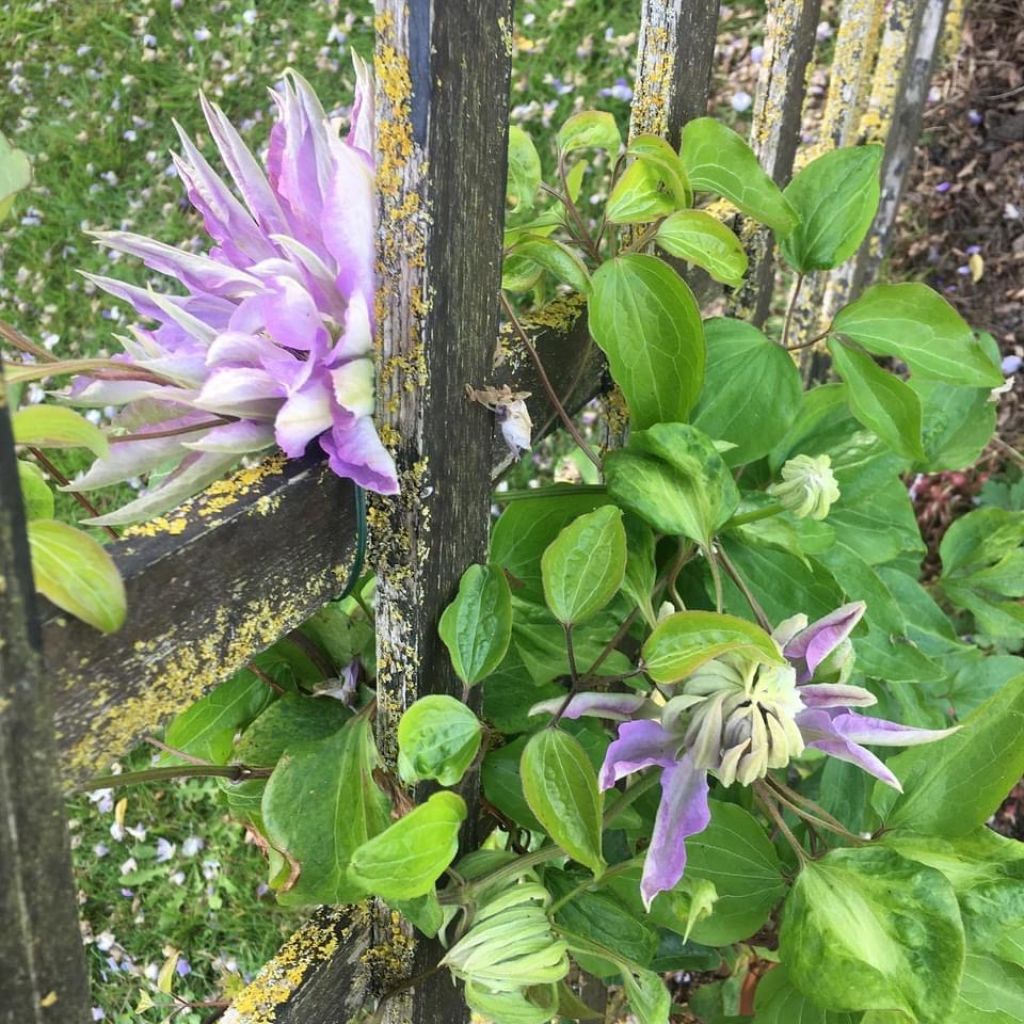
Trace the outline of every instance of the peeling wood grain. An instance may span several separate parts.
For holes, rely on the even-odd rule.
[[[58,787],[49,686],[40,656],[41,636],[35,609],[28,544],[12,435],[0,371],[0,922],[0,963],[4,966],[0,989],[0,1024],[86,1024],[89,1012],[88,978],[80,935],[68,836]]]

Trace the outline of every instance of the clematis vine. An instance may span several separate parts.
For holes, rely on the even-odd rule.
[[[925,730],[863,715],[852,709],[871,706],[877,700],[869,690],[845,683],[852,669],[853,653],[849,637],[866,610],[863,601],[842,606],[811,625],[803,614],[782,622],[772,634],[786,661],[783,665],[769,664],[730,652],[708,661],[680,683],[680,693],[661,705],[638,694],[582,693],[574,696],[563,711],[564,718],[601,717],[620,721],[617,738],[609,745],[599,777],[600,788],[606,791],[627,775],[652,767],[660,768],[661,798],[641,880],[641,894],[648,909],[656,894],[674,887],[685,873],[686,839],[704,830],[710,821],[708,773],[723,786],[752,784],[810,748],[858,766],[899,791],[899,779],[864,745],[907,746],[936,741],[955,730]],[[564,701],[557,699],[535,704],[530,713],[557,713]]]
[[[186,294],[164,294],[105,277],[86,275],[95,285],[130,304],[149,326],[136,326],[122,339],[124,369],[75,382],[71,398],[80,405],[123,407],[114,424],[129,436],[112,436],[111,455],[99,459],[71,487],[85,491],[158,470],[167,474],[144,495],[114,513],[93,520],[97,525],[131,522],[174,506],[218,477],[242,456],[278,445],[289,458],[301,457],[313,440],[325,451],[332,471],[366,488],[388,494],[398,492],[395,466],[374,429],[374,192],[372,83],[366,65],[356,57],[357,92],[348,134],[342,139],[309,84],[290,71],[272,94],[279,115],[271,132],[265,171],[218,106],[201,98],[208,127],[234,188],[216,173],[185,132],[178,128],[183,151],[173,161],[213,243],[205,254],[197,254],[128,232],[97,232],[98,243],[142,260],[147,267],[180,283]]]

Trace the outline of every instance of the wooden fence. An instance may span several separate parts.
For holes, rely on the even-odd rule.
[[[9,419],[0,391],[0,916],[0,1023],[78,1024],[91,1018],[61,790],[124,755],[137,740],[310,616],[336,593],[355,557],[354,491],[314,458],[288,463],[277,457],[222,482],[183,508],[131,532],[111,548],[126,578],[129,612],[123,630],[106,637],[48,607],[39,608],[34,595]],[[495,369],[513,16],[511,0],[377,0],[376,48],[380,287],[379,429],[398,461],[403,492],[396,498],[371,500],[369,549],[378,579],[378,740],[385,760],[394,758],[395,725],[403,709],[426,692],[461,693],[437,636],[435,624],[465,567],[485,554],[492,483],[508,462],[487,411],[464,398],[464,384],[503,383],[542,396],[532,363],[512,336],[500,336],[506,359]],[[883,203],[862,252],[807,293],[801,321],[806,329],[874,276],[891,235],[943,26],[946,0],[842,0],[821,146],[884,139]],[[384,909],[362,906],[320,909],[235,1000],[223,1019],[234,1024],[343,1024],[397,978],[417,976],[439,953]],[[718,20],[717,0],[642,0],[632,132],[657,131],[676,143],[683,122],[706,111]],[[820,0],[768,0],[765,51],[754,109],[751,142],[775,181],[785,185],[793,170],[808,72],[814,61]],[[549,306],[530,328],[555,389],[572,410],[599,394],[606,378],[601,358],[587,335],[582,302],[569,296]],[[467,1010],[445,971],[388,1004],[386,1021],[438,1024],[465,1020]],[[770,237],[750,225],[743,234],[753,257],[748,286],[729,299],[733,311],[764,320],[774,280]],[[558,417],[538,396],[533,411],[540,436],[553,427]]]

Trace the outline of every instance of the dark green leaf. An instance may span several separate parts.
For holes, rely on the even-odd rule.
[[[792,985],[789,979],[789,973],[785,965],[780,965],[761,977],[757,987],[755,1001],[755,1016],[752,1024],[855,1024],[859,1018],[855,1015],[822,1009]]]
[[[712,117],[702,117],[688,122],[683,130],[681,156],[692,188],[697,191],[708,191],[723,196],[744,213],[774,229],[779,238],[785,237],[798,223],[797,215],[779,189],[761,167],[749,145],[734,131]]]
[[[403,782],[412,783],[433,778],[445,787],[457,784],[475,758],[481,744],[481,726],[475,714],[464,704],[451,696],[435,694],[421,698],[411,705],[402,716],[398,729],[399,755],[398,766]]]
[[[965,963],[960,995],[951,1019],[956,1024],[1017,1024],[1024,1019],[1024,969],[1002,960],[983,956],[968,955]]]
[[[539,832],[544,830],[543,826],[534,815],[527,803],[523,791],[523,783],[520,772],[520,765],[523,751],[530,737],[522,736],[510,743],[487,753],[483,761],[481,773],[481,784],[487,801],[508,818],[520,826]]]
[[[791,356],[755,327],[742,321],[724,318],[715,318],[704,322],[708,357],[703,389],[693,417],[694,424],[711,437],[729,442],[736,446],[722,455],[731,467],[755,461],[766,454],[781,440],[799,412],[802,399],[802,385],[799,372]]]
[[[530,235],[515,243],[509,255],[524,257],[551,273],[559,282],[566,283],[584,295],[590,292],[590,276],[585,264],[576,250],[556,240],[535,235]]]
[[[405,900],[423,896],[432,891],[435,882],[453,861],[457,852],[459,827],[466,816],[466,806],[461,797],[452,792],[442,791],[432,795],[428,800],[355,849],[351,856],[349,876],[368,892],[386,899]]]
[[[589,325],[593,338],[608,357],[611,374],[624,393],[635,429],[642,429],[661,422],[684,421],[700,393],[705,367],[705,342],[698,305],[686,283],[662,261],[649,255],[631,254],[605,261],[593,276],[593,290],[588,307]]]
[[[915,392],[905,383],[876,364],[870,356],[834,339],[830,339],[828,345],[836,370],[848,386],[848,396],[851,409],[858,420],[896,452],[912,460],[922,461],[925,457],[922,441],[922,412],[920,402]]]
[[[651,605],[652,593],[656,580],[655,550],[656,546],[654,534],[648,525],[637,516],[627,513],[622,520],[626,535],[627,553],[626,569],[622,589],[636,604],[651,622],[654,618],[654,612]]]
[[[920,282],[896,284],[879,284],[870,288],[858,299],[845,307],[836,315],[831,329],[858,342],[874,354],[894,356],[907,364],[911,371],[925,378],[962,386],[995,387],[1002,383],[1002,374],[958,313],[941,295]]]
[[[542,577],[546,603],[556,619],[568,626],[584,622],[608,604],[622,585],[626,563],[626,537],[622,522],[622,512],[614,506],[605,506],[581,516],[564,528],[542,555]]]
[[[923,418],[923,445],[925,452],[922,468],[929,472],[962,468],[973,464],[987,445],[995,429],[997,404],[990,400],[990,390],[983,388],[966,388],[914,377],[908,383],[921,402]]]
[[[500,664],[507,652],[511,638],[512,620],[511,596],[509,585],[501,568],[495,565],[471,565],[462,576],[457,597],[442,613],[438,631],[448,650],[456,673],[463,682],[470,686],[482,680]]]
[[[798,215],[800,223],[781,243],[781,250],[788,263],[801,273],[834,268],[850,257],[859,247],[872,223],[880,197],[879,171],[884,150],[880,144],[832,150],[812,161],[797,174],[784,191],[784,195]]]
[[[598,790],[596,772],[579,741],[563,731],[555,729],[544,729],[531,737],[524,750],[520,764],[523,790],[529,806],[548,834],[569,856],[588,867],[599,877],[605,866],[601,851],[601,819],[602,797]]]
[[[899,1010],[915,1021],[946,1021],[957,996],[964,955],[964,933],[953,888],[940,872],[879,847],[834,850],[821,859],[804,865],[786,904],[779,948],[794,985],[821,1006],[835,1010]]]

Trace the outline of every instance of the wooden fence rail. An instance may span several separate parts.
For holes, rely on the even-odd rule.
[[[301,623],[341,590],[355,566],[357,525],[353,489],[314,458],[288,462],[276,457],[223,481],[177,511],[129,532],[110,548],[125,576],[130,614],[121,632],[105,637],[49,607],[37,626],[8,416],[0,400],[0,862],[3,866],[0,1024],[87,1021],[89,1001],[59,789],[103,770],[136,741]],[[459,692],[434,628],[465,567],[485,553],[491,485],[510,458],[485,410],[464,400],[464,385],[498,384],[529,392],[537,439],[558,425],[531,361],[516,337],[497,325],[513,0],[377,0],[377,159],[381,209],[378,424],[400,467],[402,495],[370,502],[370,563],[378,576],[378,738],[385,760],[394,755],[394,728],[404,707],[426,692]],[[825,286],[851,295],[874,275],[891,234],[942,29],[946,0],[847,0],[824,144],[886,138],[883,205],[864,249]],[[282,949],[223,1017],[228,1024],[345,1024],[368,998],[435,961],[439,952],[381,907],[322,908]],[[632,132],[657,131],[677,144],[682,124],[706,110],[718,17],[718,0],[642,0]],[[776,182],[784,186],[792,173],[821,0],[769,0],[764,59],[755,104],[752,144]],[[573,411],[599,393],[606,381],[603,361],[588,337],[581,299],[568,295],[541,312],[530,330],[556,391]],[[460,995],[443,972],[389,1005],[387,1020],[437,1024],[467,1017]],[[735,311],[764,321],[775,279],[770,235],[752,227],[744,233],[753,259],[748,286],[728,300]]]

